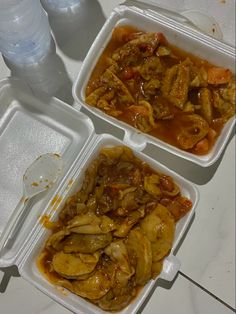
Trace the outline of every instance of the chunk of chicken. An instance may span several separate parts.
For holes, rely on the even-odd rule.
[[[154,117],[157,119],[166,120],[173,119],[174,116],[171,110],[171,106],[172,106],[168,100],[166,98],[162,97],[158,97],[157,99],[153,101],[153,107]]]
[[[116,263],[116,269],[117,269],[115,277],[116,277],[116,283],[118,283],[122,286],[125,286],[130,278],[134,273],[135,272],[134,268],[130,265],[128,253],[126,246],[123,241],[124,240],[113,241],[109,246],[107,246],[104,252],[110,257],[112,261]]]
[[[115,163],[115,161],[119,160],[121,157],[124,151],[123,147],[121,146],[120,146],[113,147],[105,147],[100,150],[100,159],[101,159],[105,162],[109,161],[108,165],[111,165]]]
[[[154,52],[159,45],[160,43],[165,41],[163,34],[159,33],[143,33],[145,34],[141,34],[134,39],[128,42],[120,48],[119,48],[113,53],[112,58],[114,60],[120,64],[124,66],[136,65],[140,59],[141,58],[145,57],[152,56]]]
[[[170,48],[166,46],[160,45],[157,50],[157,53],[156,54],[161,57],[164,56],[168,56],[172,55],[172,52]]]
[[[101,249],[107,246],[112,240],[112,235],[109,231],[109,233],[103,234],[97,234],[93,235],[89,234],[79,234],[73,233],[66,238],[63,242],[63,251],[66,253],[93,253],[100,249]]]
[[[191,209],[193,204],[192,203],[189,199],[180,195],[173,199],[169,198],[163,198],[161,201],[162,204],[167,207],[167,208],[170,212],[176,221],[177,221],[181,218]]]
[[[67,223],[67,227],[70,232],[78,233],[83,234],[100,234],[107,233],[116,229],[116,224],[109,217],[104,215],[100,216],[98,216],[93,213],[86,213],[88,214],[78,215],[76,216],[71,220]]]
[[[105,83],[111,90],[115,91],[116,95],[117,93],[119,97],[119,102],[126,105],[126,106],[134,104],[134,99],[125,85],[115,74],[108,69],[102,74],[101,79],[102,83]]]
[[[153,109],[151,105],[147,101],[143,100],[141,101],[139,101],[139,105],[133,105],[129,107],[129,111],[131,111],[133,116],[133,118],[134,126],[139,129],[143,132],[149,132],[155,127],[155,123],[153,115]]]
[[[198,95],[199,99],[199,103],[201,107],[201,114],[204,119],[210,124],[212,120],[213,116],[212,100],[212,96],[211,91],[207,88],[201,88]]]
[[[96,89],[85,98],[85,102],[90,105],[92,106],[96,106],[98,102],[101,97],[101,96],[105,94],[108,88],[108,87],[104,85],[102,86],[101,86]]]
[[[98,160],[94,160],[90,165],[90,167],[86,169],[86,170],[82,186],[80,190],[77,194],[77,201],[83,203],[87,201],[89,195],[93,190],[95,186],[96,183],[97,173],[99,162]]]
[[[97,103],[97,108],[98,108],[106,112],[106,113],[115,117],[118,117],[121,113],[122,115],[122,111],[118,110],[116,110],[116,107],[114,101],[112,101],[108,102],[107,100],[103,99],[99,99]]]
[[[200,115],[194,114],[186,114],[179,118],[178,122],[179,124],[179,128],[176,133],[176,139],[180,147],[187,150],[192,148],[201,140],[208,134],[209,129],[209,125],[206,120],[201,117]]]
[[[234,105],[235,105],[236,101],[236,83],[235,81],[231,81],[226,87],[222,87],[220,90],[220,94],[224,100]]]
[[[207,85],[207,74],[206,70],[202,67],[200,67],[200,68],[191,64],[190,67],[190,87],[193,88],[206,87]]]
[[[214,91],[213,94],[213,104],[215,108],[219,111],[222,117],[222,118],[226,120],[235,115],[236,95],[236,85],[234,81],[227,86],[228,87],[220,88],[219,91]]]
[[[60,213],[59,216],[62,221],[66,221],[69,220],[75,216],[84,213],[86,213],[88,210],[87,206],[83,203],[78,202],[78,200],[77,195],[72,195],[74,196],[69,197],[64,207]]]
[[[180,190],[177,184],[174,182],[172,177],[164,175],[160,176],[160,184],[163,195],[164,195],[168,196],[173,197],[179,194],[180,192]]]
[[[138,66],[135,68],[140,74],[143,79],[148,81],[159,73],[163,72],[163,68],[164,69],[159,57],[155,56],[154,56],[147,58],[142,65]]]
[[[72,283],[74,293],[82,297],[92,300],[96,299],[100,299],[102,297],[110,290],[112,285],[112,281],[105,269],[101,268],[100,268],[91,276],[88,279],[84,280],[77,280]]]
[[[157,92],[159,89],[161,85],[161,83],[159,79],[155,78],[153,79],[151,79],[143,84],[143,92],[145,97],[150,98],[150,96],[153,96],[157,94]]]
[[[145,214],[145,210],[144,206],[142,206],[136,211],[131,212],[123,221],[120,225],[118,229],[112,234],[117,237],[126,237],[131,229]]]
[[[189,65],[183,62],[183,63],[174,66],[166,70],[162,83],[162,92],[163,96],[167,98],[172,104],[181,109],[183,109],[184,105],[187,100],[190,81],[190,72]]]

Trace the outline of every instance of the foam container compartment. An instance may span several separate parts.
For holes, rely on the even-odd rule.
[[[17,79],[5,79],[0,82],[0,236],[3,231],[15,207],[22,197],[23,189],[23,175],[28,166],[40,155],[46,153],[57,153],[62,156],[64,164],[62,176],[64,178],[73,164],[80,156],[84,147],[94,134],[94,128],[92,122],[88,117],[62,102],[44,95],[35,98],[30,89]],[[56,185],[40,200],[36,200],[33,208],[28,208],[28,214],[21,229],[20,237],[17,236],[15,241],[10,251],[3,256],[0,251],[0,263],[2,267],[8,266],[14,264],[18,256],[19,248],[24,241],[28,243],[35,226],[40,208],[46,206],[48,199],[53,192],[57,185]]]
[[[43,247],[50,232],[40,223],[40,218],[44,215],[50,215],[50,220],[56,220],[59,213],[67,198],[78,190],[82,182],[84,173],[89,164],[98,154],[100,148],[125,144],[120,140],[108,134],[97,135],[91,120],[84,114],[64,103],[56,99],[43,95],[34,96],[31,91],[19,81],[14,79],[6,79],[0,82],[0,196],[0,232],[2,233],[17,203],[21,197],[21,190],[22,176],[25,170],[34,159],[43,153],[50,152],[59,153],[62,157],[64,164],[63,173],[54,187],[40,200],[35,201],[28,210],[28,214],[25,218],[15,237],[5,249],[0,252],[0,267],[6,267],[13,264],[17,266],[22,277],[51,298],[75,313],[106,313],[89,302],[69,292],[63,293],[44,278],[37,268],[36,259]],[[135,313],[144,301],[159,278],[169,281],[173,280],[180,268],[180,263],[175,256],[175,251],[189,225],[199,199],[198,191],[194,185],[171,170],[139,151],[135,150],[134,145],[128,145],[134,152],[137,157],[146,162],[153,168],[172,177],[180,187],[182,194],[190,198],[194,204],[191,211],[176,224],[175,238],[171,252],[165,259],[162,273],[156,280],[152,280],[142,289],[138,295],[122,313]]]
[[[179,19],[172,14],[172,18],[159,13],[158,9],[153,6],[148,8],[142,3],[137,2],[133,5],[134,1],[130,1],[130,5],[121,5],[115,8],[101,30],[89,51],[84,61],[81,69],[73,85],[73,95],[76,101],[98,117],[122,129],[125,133],[124,139],[127,143],[131,143],[137,147],[143,147],[148,143],[155,145],[175,155],[190,161],[204,167],[208,167],[217,161],[225,147],[235,123],[235,117],[231,118],[224,127],[214,146],[208,154],[200,156],[187,152],[166,143],[150,135],[146,134],[123,122],[106,114],[100,110],[85,103],[85,89],[91,74],[99,58],[110,39],[114,27],[121,25],[131,25],[145,31],[159,32],[163,32],[169,42],[174,45],[183,49],[216,65],[228,68],[235,74],[235,49],[232,47],[220,41],[202,33],[196,29],[186,24],[180,23]]]

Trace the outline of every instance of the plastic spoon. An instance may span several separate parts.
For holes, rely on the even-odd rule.
[[[49,153],[40,156],[27,168],[23,177],[23,196],[14,211],[10,219],[9,224],[5,227],[0,238],[0,252],[6,246],[8,242],[14,235],[21,217],[25,211],[30,200],[37,195],[51,188],[58,178],[62,170],[63,164],[61,157],[57,154]]]

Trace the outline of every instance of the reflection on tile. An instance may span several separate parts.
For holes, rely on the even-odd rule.
[[[196,213],[194,222],[191,227],[177,254],[182,264],[181,271],[222,300],[235,309],[235,136],[231,141],[213,178],[205,185],[199,186],[200,194],[200,201],[196,209]]]
[[[50,314],[54,313],[61,314],[67,314],[72,313],[61,306],[57,304],[42,293],[40,292],[31,285],[21,278],[17,278],[11,277],[10,281],[4,294],[0,294],[0,313],[5,314],[16,314],[14,313],[23,314]]]
[[[172,313],[179,314],[231,314],[234,312],[211,296],[190,282],[180,275],[179,275],[170,290],[168,290],[158,287],[156,289],[148,303],[143,310],[141,314],[149,314],[153,313],[168,314]]]
[[[160,313],[161,314],[168,314],[172,313],[179,314],[232,314],[233,312],[225,306],[181,276],[180,274],[170,289],[166,289],[159,287],[157,287],[146,305],[139,313],[146,314]],[[11,278],[10,282],[5,293],[0,295],[0,313],[9,314],[60,314],[69,314],[70,312],[66,309],[53,301],[45,295],[33,287],[21,278]]]

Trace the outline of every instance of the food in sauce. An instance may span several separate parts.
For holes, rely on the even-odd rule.
[[[92,73],[86,88],[86,103],[100,109],[106,113],[133,126],[143,132],[147,133],[181,149],[195,154],[202,155],[210,151],[226,122],[235,114],[235,78],[229,69],[217,67],[170,44],[162,33],[147,33],[136,29],[130,26],[121,26],[114,29],[111,39],[98,61]]]
[[[149,165],[135,156],[131,149],[124,146],[116,146],[102,148],[97,158],[95,158],[86,170],[82,186],[77,193],[68,198],[56,221],[49,228],[53,230],[38,258],[37,264],[40,270],[49,281],[58,286],[63,287],[95,304],[104,310],[111,311],[121,310],[131,302],[146,283],[161,272],[164,258],[169,254],[172,246],[177,221],[187,213],[192,207],[192,202],[181,194],[180,188],[171,177],[152,169]]]

